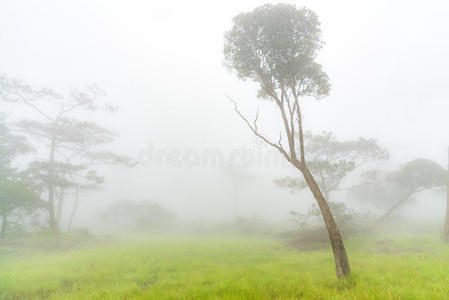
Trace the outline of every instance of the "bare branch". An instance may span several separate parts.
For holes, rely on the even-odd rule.
[[[266,138],[266,137],[259,133],[256,122],[258,118],[258,113],[253,123],[255,124],[251,126],[251,124],[248,120],[239,110],[237,106],[237,103],[233,99],[228,96],[225,96],[234,104],[234,108],[236,112],[240,117],[247,125],[254,134],[260,138],[265,142],[279,151],[280,151],[283,156],[290,162],[291,160],[290,156],[288,154],[282,146],[281,144],[277,144],[272,142]]]
[[[19,101],[24,104],[27,105],[33,109],[45,118],[52,122],[56,121],[55,120],[45,113],[35,105],[32,103],[31,103],[33,100],[28,99],[19,93],[12,91],[8,91],[12,94],[13,94],[21,99]]]

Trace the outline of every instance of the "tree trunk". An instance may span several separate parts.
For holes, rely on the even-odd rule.
[[[79,200],[79,186],[78,186],[75,193],[75,202],[70,216],[68,225],[67,229],[70,230],[71,228],[72,222],[76,212],[78,206]]]
[[[7,214],[4,210],[4,212],[2,212],[2,222],[0,234],[0,237],[4,237],[6,234],[8,222],[7,218]]]
[[[313,176],[307,167],[303,166],[301,171],[304,177],[304,178],[313,194],[322,214],[329,236],[334,256],[337,277],[340,278],[348,276],[350,273],[350,267],[349,262],[341,234],[331,212],[327,202]]]
[[[448,242],[449,238],[449,177],[448,179],[446,193],[446,211],[445,222],[441,239],[444,243]],[[449,171],[449,147],[448,149],[448,173]]]
[[[49,203],[48,207],[49,211],[49,219],[50,229],[54,232],[58,232],[58,228],[57,223],[55,216],[54,199],[54,189],[52,184],[49,184]]]
[[[343,278],[350,275],[350,267],[349,262],[341,234],[332,214],[328,204],[312,174],[306,165],[304,145],[304,138],[302,124],[302,116],[298,100],[295,96],[298,121],[298,127],[299,143],[301,163],[299,164],[294,164],[301,172],[313,195],[320,209],[325,225],[326,226],[333,251],[337,278]],[[289,142],[292,155],[294,152],[294,138],[292,134],[289,139]],[[296,163],[296,154],[293,154],[292,160]]]
[[[406,202],[413,193],[415,193],[415,190],[411,190],[413,191],[410,191],[398,202],[385,213],[378,219],[372,224],[369,226],[369,230],[370,229],[374,227],[382,222],[386,219],[395,211]]]
[[[446,211],[445,222],[443,230],[443,233],[441,238],[444,243],[448,242],[449,238],[449,181],[447,185],[446,198]]]
[[[62,213],[62,209],[64,204],[64,189],[61,189],[58,201],[58,205],[56,219],[58,226],[59,227],[61,220]]]
[[[55,199],[54,176],[54,169],[53,171],[54,163],[54,159],[56,147],[55,143],[55,139],[53,138],[51,143],[48,170],[48,196],[49,204],[48,202],[49,217],[49,221],[50,229],[54,232],[58,232],[58,227],[55,215]]]

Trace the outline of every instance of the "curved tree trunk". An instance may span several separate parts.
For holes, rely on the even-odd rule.
[[[350,275],[350,267],[349,262],[341,234],[331,212],[328,204],[319,187],[308,168],[304,166],[301,171],[304,177],[304,178],[313,194],[322,214],[329,236],[334,256],[337,277],[340,278]]]
[[[271,95],[279,109],[285,129],[285,135],[287,136],[289,149],[285,150],[281,142],[282,132],[277,143],[270,140],[260,134],[256,125],[258,114],[252,124],[240,113],[235,102],[231,99],[234,104],[235,111],[245,122],[255,135],[262,139],[265,142],[275,148],[295,167],[302,173],[319,207],[328,232],[334,256],[337,277],[340,278],[350,275],[350,267],[349,262],[341,234],[332,214],[328,204],[312,174],[306,165],[304,145],[304,138],[302,124],[302,117],[299,102],[299,96],[296,92],[296,88],[291,90],[294,99],[293,103],[288,102],[285,97],[285,91],[283,88],[282,96],[278,97],[275,95]],[[298,146],[295,141],[296,136],[295,123],[297,124],[297,133],[299,137],[299,144]],[[298,154],[297,149],[299,146],[299,152],[300,158],[298,161]],[[288,106],[288,114],[286,111]]]
[[[295,103],[297,115],[299,142],[299,146],[301,162],[299,165],[295,163],[294,164],[301,172],[313,195],[320,209],[325,225],[327,229],[333,252],[336,269],[337,278],[342,278],[350,275],[350,266],[346,251],[341,234],[326,200],[311,172],[306,165],[306,162],[304,146],[304,137],[302,123],[302,116],[301,111],[297,97],[295,95]],[[294,153],[294,137],[291,133],[289,137],[289,142],[291,153]],[[296,154],[292,157],[294,162],[297,162]]]

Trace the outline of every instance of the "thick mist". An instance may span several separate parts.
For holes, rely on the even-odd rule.
[[[226,2],[196,1],[185,2],[137,1],[130,3],[119,1],[11,1],[1,4],[0,17],[0,72],[10,77],[18,78],[37,87],[49,87],[66,94],[72,87],[95,83],[106,92],[105,99],[120,109],[111,115],[96,114],[79,116],[116,131],[121,135],[107,149],[130,157],[140,163],[132,168],[100,167],[106,181],[100,190],[87,192],[82,195],[78,214],[74,222],[79,227],[99,226],[96,214],[112,202],[122,200],[153,201],[173,211],[185,222],[203,221],[214,222],[230,221],[239,216],[254,216],[274,222],[290,223],[290,211],[307,210],[314,201],[308,191],[292,193],[273,184],[275,178],[299,175],[270,148],[256,139],[235,113],[228,96],[237,101],[244,112],[252,118],[257,103],[263,116],[260,126],[266,135],[277,137],[278,120],[272,106],[257,100],[255,84],[240,81],[223,66],[223,34],[230,27],[233,16],[263,3],[259,1],[230,1]],[[374,138],[391,153],[390,161],[378,163],[379,168],[392,169],[412,159],[420,157],[434,160],[444,167],[447,163],[447,148],[449,138],[445,129],[448,91],[446,71],[449,65],[448,19],[449,7],[438,1],[380,1],[362,4],[358,1],[300,1],[296,5],[305,5],[319,15],[325,44],[318,58],[329,76],[332,88],[329,96],[317,101],[304,101],[304,127],[312,132],[333,131],[339,139]],[[443,221],[444,196],[424,193],[416,196],[416,202],[402,208],[409,219]],[[11,118],[21,118],[31,114],[25,109],[2,103]],[[229,161],[244,165],[231,175],[226,168]],[[351,178],[346,178],[346,185],[351,185]],[[344,197],[337,191],[335,198]]]
[[[449,239],[449,137],[448,132],[449,4],[439,0],[419,1],[294,0],[290,1],[231,0],[227,1],[19,0],[0,2],[0,299],[415,299],[448,299]]]

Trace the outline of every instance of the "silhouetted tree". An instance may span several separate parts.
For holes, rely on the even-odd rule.
[[[446,185],[448,176],[447,171],[437,163],[431,160],[425,159],[415,159],[400,166],[399,170],[391,172],[386,175],[383,183],[377,183],[370,187],[360,188],[357,192],[359,198],[367,198],[373,201],[385,201],[394,202],[381,217],[378,218],[372,226],[375,226],[384,221],[413,196],[422,191],[427,190],[441,190]],[[377,191],[384,191],[380,195]]]
[[[48,151],[48,156],[46,160],[39,160],[34,163],[38,165],[39,172],[48,192],[48,200],[49,222],[51,230],[58,232],[57,212],[55,210],[55,200],[57,193],[57,189],[63,190],[69,183],[65,175],[69,174],[74,175],[81,170],[86,170],[86,166],[91,166],[93,162],[106,163],[117,163],[130,164],[130,159],[110,152],[99,151],[97,147],[110,143],[116,138],[117,134],[92,122],[76,119],[74,114],[89,111],[103,110],[110,112],[117,110],[109,104],[101,103],[97,98],[104,93],[95,86],[88,86],[83,90],[74,88],[68,97],[64,97],[51,89],[34,89],[29,85],[23,83],[19,80],[8,79],[4,76],[0,76],[0,99],[12,103],[20,104],[30,108],[39,119],[27,119],[20,121],[16,124],[16,129],[28,135],[45,146]],[[67,158],[71,158],[73,162],[67,163]],[[87,169],[87,173],[92,172]]]
[[[147,201],[131,201],[117,201],[111,204],[108,208],[101,212],[102,219],[108,223],[121,227],[141,230],[166,228],[172,226],[176,219],[176,215],[172,212],[156,203]]]
[[[233,197],[234,207],[234,218],[240,217],[238,215],[238,205],[242,203],[240,203],[240,195],[241,187],[246,184],[256,179],[256,176],[249,173],[245,171],[245,167],[249,167],[246,165],[229,162],[224,165],[223,171],[231,180],[232,184],[234,193]]]

